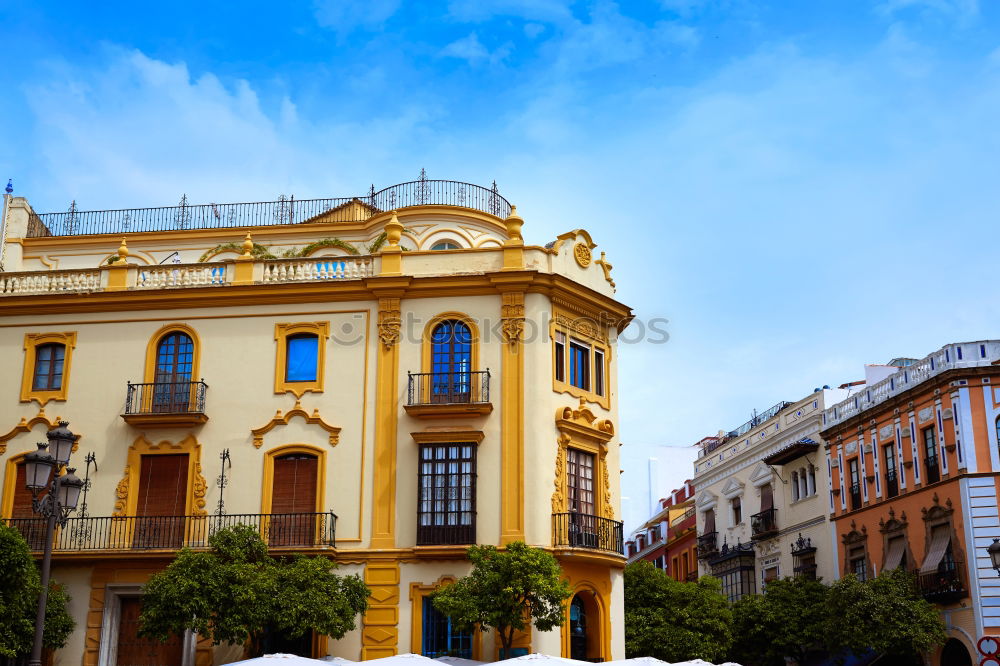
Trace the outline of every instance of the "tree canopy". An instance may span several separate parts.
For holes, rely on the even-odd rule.
[[[747,595],[733,604],[733,633],[736,638],[729,658],[742,664],[751,664],[755,666],[783,666],[786,656],[795,658],[798,663],[804,663],[810,653],[824,651],[827,645],[828,612],[825,606],[830,587],[816,580],[800,576],[768,582],[765,595]]]
[[[367,609],[369,590],[358,575],[341,577],[331,573],[335,565],[323,556],[272,559],[256,528],[244,524],[218,531],[209,538],[210,552],[197,552],[184,548],[165,570],[153,576],[144,587],[140,634],[163,641],[188,629],[212,640],[214,644],[227,643],[240,644],[248,642],[253,656],[259,656],[265,635],[272,631],[293,640],[312,630],[338,639],[355,627],[356,616]]]
[[[646,560],[627,565],[624,572],[625,594],[625,645],[627,657],[649,656],[672,662],[698,658],[710,661],[717,661],[725,657],[732,641],[732,612],[726,599],[722,595],[719,581],[709,576],[702,577],[697,582],[683,583],[674,580]]]
[[[568,583],[561,578],[561,569],[555,557],[543,549],[530,547],[523,542],[518,541],[508,544],[503,550],[491,545],[471,546],[466,553],[473,564],[472,573],[438,590],[433,596],[434,607],[463,629],[468,630],[477,627],[483,631],[494,629],[500,638],[504,655],[509,657],[515,631],[523,631],[531,623],[541,631],[548,631],[565,622],[564,603],[571,593]]]
[[[28,545],[19,531],[0,522],[0,619],[0,657],[13,658],[27,656],[31,652],[37,608],[38,596],[42,588],[39,572],[34,562]],[[46,648],[54,649],[63,647],[75,624],[67,609],[70,598],[58,583],[50,582],[46,608],[43,644]]]

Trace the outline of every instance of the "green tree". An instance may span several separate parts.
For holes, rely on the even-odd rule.
[[[672,662],[698,658],[715,662],[725,656],[732,641],[732,612],[726,599],[722,596],[719,580],[704,575],[697,582],[683,583],[674,580],[646,560],[627,565],[624,574],[625,598],[625,645],[627,657],[649,656]]]
[[[862,582],[852,574],[837,581],[830,587],[827,603],[829,618],[827,632],[831,654],[846,650],[858,654],[871,649],[882,655],[900,657],[914,657],[944,643],[946,636],[943,622],[937,609],[917,592],[912,575],[899,569],[881,572],[876,578]]]
[[[250,655],[259,657],[267,632],[275,632],[292,640],[311,630],[337,638],[355,628],[356,616],[366,610],[369,590],[358,575],[341,577],[331,573],[335,565],[323,556],[273,559],[255,527],[239,525],[217,532],[209,538],[210,551],[197,553],[184,548],[164,571],[154,575],[144,587],[140,634],[162,641],[187,629],[212,639],[213,643],[249,644]]]
[[[730,653],[730,659],[749,666],[783,666],[786,656],[795,658],[798,663],[804,663],[810,653],[824,650],[827,645],[827,626],[829,619],[826,603],[829,587],[818,581],[799,576],[768,582],[765,595],[747,595],[733,604],[733,627],[734,643]]]
[[[40,574],[34,562],[28,545],[18,530],[0,523],[0,619],[0,656],[13,658],[27,656],[31,653],[38,599],[41,588]],[[75,625],[67,610],[69,597],[58,583],[50,582],[46,609],[43,645],[50,649],[62,648]]]
[[[466,552],[474,567],[469,575],[437,591],[433,596],[433,606],[464,630],[472,630],[477,626],[483,631],[493,628],[500,639],[505,657],[509,656],[515,631],[523,631],[531,622],[539,631],[548,631],[565,622],[564,602],[572,594],[569,585],[561,577],[561,569],[554,556],[542,549],[530,547],[523,542],[518,541],[508,544],[503,551],[491,545],[473,546]]]

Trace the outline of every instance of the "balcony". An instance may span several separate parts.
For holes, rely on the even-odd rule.
[[[335,533],[337,516],[331,512],[321,513],[268,514],[243,514],[180,516],[72,517],[56,532],[53,548],[54,553],[109,551],[145,552],[150,551],[174,551],[183,547],[207,549],[209,537],[219,530],[239,524],[249,525],[257,529],[266,543],[273,548],[335,548]],[[5,519],[7,525],[16,529],[24,536],[32,550],[42,550],[44,546],[45,518]]]
[[[917,581],[919,589],[924,598],[933,603],[943,604],[956,602],[969,596],[963,580],[961,563],[956,562],[952,568],[926,574],[920,574]]]
[[[493,410],[489,395],[490,381],[490,370],[483,371],[442,373],[408,373],[407,404],[403,407],[409,415],[421,418],[445,418],[455,416],[464,416],[487,415]]]
[[[861,508],[862,504],[862,500],[861,487],[859,483],[855,483],[850,486],[851,510],[856,510]]]
[[[886,494],[887,498],[892,498],[898,496],[899,492],[898,481],[895,471],[891,468],[886,474]]]
[[[937,456],[932,456],[925,458],[926,484],[936,483],[936,482],[940,481],[940,470]]]
[[[697,555],[698,559],[707,559],[714,556],[718,553],[718,533],[714,531],[697,536]]]
[[[205,399],[208,386],[202,381],[193,382],[128,383],[125,407],[121,416],[128,424],[140,427],[188,427],[203,424],[209,420],[205,410]]]
[[[553,514],[553,547],[567,547],[589,549],[624,555],[624,545],[623,523],[610,519],[592,515],[571,512]]]
[[[753,515],[751,517],[752,540],[760,540],[770,538],[777,535],[778,529],[776,519],[776,509],[772,508]]]
[[[437,545],[471,545],[476,543],[476,528],[473,516],[473,523],[468,525],[418,525],[416,541],[418,546]]]

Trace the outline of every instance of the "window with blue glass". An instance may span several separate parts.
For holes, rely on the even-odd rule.
[[[318,372],[318,361],[319,341],[318,336],[311,334],[295,334],[286,338],[286,358],[285,381],[292,382],[312,382],[317,380]]]
[[[460,320],[447,320],[440,323],[433,329],[431,337],[431,386],[432,400],[436,402],[468,402],[471,394],[472,348],[472,335],[469,326]]]
[[[191,337],[184,333],[175,331],[166,334],[158,341],[154,381],[153,408],[155,412],[180,412],[187,411],[190,399],[194,352],[194,345]]]
[[[472,644],[472,631],[461,631],[457,629],[451,620],[434,608],[430,597],[426,596],[423,599],[422,626],[422,640],[421,655],[431,658],[450,656],[471,659],[473,655]]]
[[[36,347],[35,354],[35,363],[32,390],[38,390],[54,391],[61,389],[65,352],[65,345],[56,343],[48,343]]]
[[[571,385],[584,390],[590,390],[590,358],[591,350],[590,346],[571,338],[569,347],[570,359],[570,383]]]

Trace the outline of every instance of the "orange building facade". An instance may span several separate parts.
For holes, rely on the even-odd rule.
[[[698,579],[698,566],[696,552],[696,517],[694,505],[694,488],[689,480],[682,487],[674,490],[666,497],[659,501],[659,511],[631,534],[625,546],[629,563],[647,559],[677,581],[690,582]]]
[[[910,362],[878,382],[862,385],[853,396],[825,410],[821,435],[828,444],[827,473],[830,481],[829,506],[835,537],[834,547],[840,574],[869,578],[884,570],[901,567],[914,573],[923,596],[939,607],[948,632],[948,642],[928,657],[931,664],[978,663],[976,643],[982,636],[1000,635],[1000,576],[991,566],[987,548],[1000,534],[997,505],[1000,474],[1000,340],[949,344],[921,360]]]

